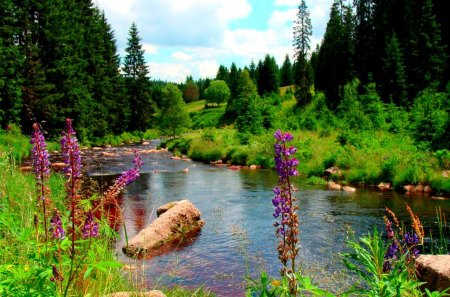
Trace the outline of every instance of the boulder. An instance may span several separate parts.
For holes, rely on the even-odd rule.
[[[419,280],[426,282],[425,287],[432,291],[437,290],[441,291],[450,287],[450,255],[420,255],[416,260],[416,269]]]
[[[55,162],[51,164],[52,169],[56,171],[59,171],[64,169],[67,165],[63,162]]]
[[[342,190],[346,192],[355,192],[356,190],[356,188],[348,186],[344,186],[343,188],[342,186]]]
[[[380,191],[389,191],[393,190],[392,185],[390,183],[386,183],[381,182],[381,183],[377,185],[379,186],[377,186]]]
[[[166,297],[166,296],[162,291],[158,290],[151,290],[153,291],[145,292],[117,292],[105,295],[103,296],[106,297]]]
[[[20,166],[20,171],[23,172],[31,172],[33,168],[31,167],[33,166],[22,166],[21,168]]]
[[[415,188],[414,185],[406,185],[402,188],[404,189],[406,193],[409,193],[414,192]]]
[[[340,191],[342,189],[341,185],[340,185],[336,183],[331,181],[332,182],[327,182],[327,186],[326,184],[328,190],[333,190]]]
[[[186,168],[181,171],[184,173],[188,173],[189,172],[189,168]]]
[[[144,141],[140,144],[145,145],[150,145],[150,142],[146,141]]]
[[[200,219],[201,213],[188,199],[167,204],[157,210],[158,218],[128,241],[128,246],[124,246],[122,249],[125,254],[131,257],[141,257],[152,252],[156,253],[160,250],[162,250],[165,245],[169,245],[170,243],[183,241],[188,235],[192,235],[198,232],[204,224],[204,221]]]

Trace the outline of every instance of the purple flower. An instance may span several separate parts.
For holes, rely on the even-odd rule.
[[[291,189],[290,176],[295,176],[299,174],[296,167],[299,163],[297,159],[290,157],[297,152],[296,148],[292,146],[287,147],[286,142],[292,141],[293,137],[291,133],[284,133],[277,129],[274,135],[276,142],[274,145],[275,158],[274,156],[275,168],[279,175],[278,186],[273,189],[275,196],[272,200],[272,203],[275,208],[273,215],[275,219],[280,219],[273,224],[276,229],[276,235],[280,240],[278,246],[278,250],[279,258],[283,265],[281,272],[284,275],[290,271],[295,273],[295,259],[298,253],[298,218],[296,212],[298,207],[295,203],[295,197],[292,196]],[[292,267],[288,270],[287,265],[288,261],[292,262]]]
[[[38,124],[34,122],[33,127],[33,131],[32,136],[30,142],[33,146],[31,153],[32,155],[32,164],[34,172],[35,173],[37,182],[40,184],[44,182],[44,179],[48,177],[50,173],[50,167],[49,156],[48,152],[46,148],[46,143],[45,138],[40,129]]]
[[[81,175],[81,170],[82,166],[81,161],[81,154],[79,146],[78,141],[75,135],[76,134],[73,128],[71,119],[67,118],[65,128],[62,133],[61,146],[63,160],[66,165],[64,169],[65,174],[68,179],[78,179]]]
[[[52,238],[55,239],[63,240],[65,237],[65,232],[63,228],[62,227],[62,222],[59,214],[56,210],[53,216],[50,220],[51,225],[50,230],[52,233]]]
[[[98,237],[99,235],[99,226],[97,222],[94,222],[94,220],[93,215],[91,210],[89,210],[89,211],[83,226],[82,229],[83,237],[85,238]]]
[[[133,160],[134,167],[124,172],[118,177],[114,183],[110,188],[105,195],[106,196],[115,196],[127,186],[139,177],[140,168],[143,164],[143,163],[137,151],[135,151],[135,156]]]
[[[398,252],[399,248],[396,242],[392,242],[389,246],[385,254],[385,259],[396,259],[396,253]]]
[[[392,226],[392,222],[386,219],[386,228],[388,239],[392,239],[394,236],[394,232]]]
[[[411,236],[409,232],[408,232],[404,234],[404,239],[403,237],[404,242],[405,242],[409,245],[415,245],[419,243],[419,239],[417,234],[415,233]]]

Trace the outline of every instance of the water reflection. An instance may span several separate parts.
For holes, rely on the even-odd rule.
[[[220,296],[242,296],[244,291],[243,279],[246,274],[255,276],[263,269],[277,277],[280,266],[277,259],[276,244],[273,226],[272,189],[278,179],[274,171],[268,170],[246,170],[236,171],[189,162],[171,160],[159,155],[144,155],[144,172],[137,181],[125,190],[120,200],[126,220],[128,235],[133,236],[152,221],[156,216],[156,208],[170,201],[185,199],[189,199],[199,208],[206,223],[200,235],[187,245],[179,246],[172,252],[144,260],[146,282],[150,287],[163,284],[180,284],[194,288],[204,285],[210,288]],[[314,187],[298,184],[299,191],[295,192],[299,204],[301,256],[302,267],[306,273],[314,274],[315,281],[329,288],[343,286],[349,281],[343,273],[344,269],[339,255],[345,248],[344,241],[347,235],[346,231],[348,226],[359,235],[365,234],[374,227],[383,230],[383,218],[385,206],[392,208],[407,225],[408,217],[404,206],[406,202],[421,216],[426,231],[433,224],[435,216],[435,207],[440,206],[448,214],[450,210],[450,201],[439,201],[420,196],[409,196],[358,189],[356,193],[333,192]],[[113,165],[104,164],[106,172],[117,172]],[[117,244],[118,255],[124,242]],[[182,173],[183,168],[189,168],[189,173]]]

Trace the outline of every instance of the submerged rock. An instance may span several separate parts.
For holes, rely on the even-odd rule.
[[[152,222],[149,226],[139,232],[136,236],[129,240],[128,246],[124,246],[122,249],[125,254],[131,257],[141,257],[151,252],[156,252],[172,242],[179,242],[185,240],[199,231],[204,224],[204,221],[200,219],[201,213],[188,199],[169,203],[157,209],[158,218]]]
[[[441,291],[450,287],[450,255],[420,255],[416,260],[416,265],[417,273],[419,280],[426,282],[425,287],[432,291],[437,290]]]

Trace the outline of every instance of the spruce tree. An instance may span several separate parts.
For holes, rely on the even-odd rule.
[[[302,0],[298,8],[297,16],[294,27],[294,38],[293,42],[295,62],[295,76],[294,80],[297,87],[295,94],[298,105],[304,105],[310,102],[311,98],[310,88],[312,83],[309,78],[308,71],[309,73],[308,52],[310,49],[310,38],[312,35],[312,28],[309,10],[304,0]]]
[[[128,41],[126,51],[127,55],[125,56],[123,69],[125,77],[126,88],[130,111],[129,129],[143,131],[150,127],[150,122],[153,111],[153,109],[150,92],[149,71],[144,58],[144,53],[136,24],[133,22],[130,28]]]
[[[383,77],[381,81],[382,97],[391,101],[400,106],[408,106],[407,97],[406,72],[403,60],[403,54],[399,43],[395,33],[394,32],[389,39],[386,46],[385,55],[383,62]]]
[[[22,81],[21,71],[24,60],[15,41],[15,37],[20,31],[17,25],[17,19],[15,15],[18,9],[12,0],[5,0],[0,3],[0,124],[4,127],[10,123],[19,123],[22,109],[22,93],[21,89]]]
[[[238,91],[237,90],[238,86],[239,74],[240,72],[237,67],[235,63],[233,62],[230,68],[229,76],[228,81],[227,83],[230,89],[231,94],[231,98],[236,98],[237,96]]]
[[[293,84],[294,83],[293,76],[293,71],[291,62],[289,58],[289,55],[286,54],[285,59],[280,70],[280,86],[289,86]]]

